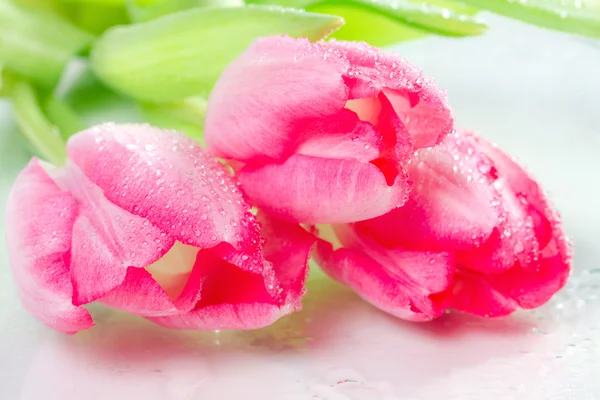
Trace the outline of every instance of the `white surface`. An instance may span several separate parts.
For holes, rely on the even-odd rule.
[[[575,242],[574,274],[567,288],[542,309],[499,320],[482,320],[453,313],[426,325],[401,322],[373,309],[347,290],[319,276],[313,277],[303,312],[287,318],[266,330],[242,333],[201,333],[168,331],[137,318],[103,309],[92,309],[98,327],[73,337],[61,336],[38,323],[21,309],[8,267],[2,231],[0,259],[0,398],[8,400],[135,399],[159,400],[212,399],[434,400],[471,399],[583,400],[600,398],[600,221],[598,208],[600,160],[600,48],[597,43],[541,30],[497,18],[488,17],[494,28],[484,37],[460,40],[434,38],[397,47],[400,52],[435,78],[448,91],[460,122],[485,134],[522,160],[543,181],[563,215],[566,229]],[[0,111],[0,206],[4,208],[8,187],[28,158],[15,139],[6,107]]]

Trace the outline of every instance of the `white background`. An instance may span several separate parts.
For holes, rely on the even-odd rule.
[[[518,158],[543,182],[561,213],[575,248],[574,274],[567,288],[541,309],[498,320],[484,320],[453,313],[431,323],[413,324],[395,320],[365,304],[350,292],[320,275],[312,276],[304,310],[264,330],[242,333],[206,333],[167,331],[138,318],[100,308],[92,308],[97,327],[69,338],[43,326],[21,309],[8,266],[3,229],[0,238],[0,400],[132,399],[159,400],[211,399],[448,400],[498,400],[502,399],[557,400],[600,399],[600,213],[600,44],[486,15],[493,29],[482,37],[466,39],[431,38],[396,47],[397,52],[421,67],[448,91],[460,124],[482,132]],[[4,208],[9,187],[28,157],[15,133],[8,106],[0,102],[0,208]],[[122,112],[112,115],[108,112],[100,118],[126,120]]]

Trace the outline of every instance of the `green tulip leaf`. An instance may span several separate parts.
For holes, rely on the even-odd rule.
[[[141,22],[150,20],[161,16],[180,11],[186,10],[191,8],[217,6],[221,7],[244,6],[244,0],[127,0],[127,8],[131,19],[135,22]]]
[[[221,8],[207,7],[191,9],[171,14],[140,24],[112,28],[97,40],[92,52],[91,59],[93,69],[99,78],[107,85],[138,100],[161,103],[180,100],[192,96],[207,96],[222,70],[257,37],[281,34],[318,40],[328,35],[343,24],[343,19],[339,17],[271,6],[249,6]]]
[[[118,25],[129,24],[130,20],[127,9],[124,4],[97,4],[93,3],[88,5],[80,4],[73,4],[69,9],[71,20],[80,28],[97,35],[102,33],[109,28]]]
[[[79,29],[55,13],[20,7],[8,0],[0,0],[0,61],[6,69],[13,71],[39,85],[50,89],[58,82],[65,67],[71,58],[88,47],[93,40],[93,36]]]
[[[477,9],[446,0],[431,0],[427,1],[409,0],[274,0],[249,0],[254,3],[275,3],[287,6],[300,7],[313,12],[320,12],[338,15],[346,19],[346,25],[334,34],[333,37],[346,40],[363,40],[373,45],[380,46],[389,45],[405,40],[413,39],[424,36],[429,33],[435,33],[448,36],[465,36],[478,35],[484,32],[488,27],[471,16]]]
[[[596,38],[600,38],[600,0],[522,0],[518,1],[510,0],[460,0],[467,4],[485,9],[495,13],[536,25],[560,31]]]

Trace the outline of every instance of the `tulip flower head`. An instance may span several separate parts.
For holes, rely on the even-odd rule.
[[[557,215],[547,200],[538,183],[507,155],[484,139],[469,132],[451,134],[440,146],[418,151],[411,159],[407,169],[414,184],[408,200],[404,206],[379,217],[351,224],[334,225],[333,230],[341,248],[334,250],[332,244],[321,240],[315,252],[318,262],[329,275],[352,288],[365,299],[381,309],[403,319],[421,321],[439,317],[448,307],[486,317],[507,315],[519,308],[534,308],[543,304],[565,284],[570,270],[570,250]]]
[[[443,92],[405,60],[365,44],[339,41],[311,43],[306,40],[286,37],[268,37],[256,41],[224,71],[211,93],[205,121],[205,138],[208,149],[218,156],[233,161],[244,191],[252,202],[270,214],[287,220],[305,223],[343,223],[376,217],[404,204],[411,186],[403,165],[415,149],[433,146],[452,130],[453,116]]]
[[[71,138],[67,147],[69,158],[65,166],[58,168],[34,158],[18,177],[9,197],[7,211],[8,250],[15,279],[25,308],[43,323],[61,332],[74,333],[93,325],[90,313],[81,306],[95,301],[148,318],[166,327],[192,329],[250,329],[267,325],[298,308],[307,271],[307,256],[314,239],[298,226],[251,213],[235,181],[217,161],[192,140],[178,133],[140,125],[105,124],[80,132]]]

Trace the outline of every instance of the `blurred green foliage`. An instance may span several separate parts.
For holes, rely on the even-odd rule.
[[[85,126],[80,116],[93,110],[113,120],[111,110],[104,114],[100,110],[137,105],[141,118],[158,126],[182,130],[201,141],[203,117],[208,94],[222,70],[258,36],[284,34],[318,40],[328,37],[347,40],[362,40],[379,47],[432,34],[454,37],[481,35],[488,28],[475,15],[482,9],[551,29],[600,39],[600,0],[245,0],[0,0],[0,96],[12,100],[15,119],[34,150],[45,159],[58,163],[64,158],[64,140]],[[74,82],[65,85],[63,74],[70,62],[77,57],[83,58],[90,67]]]

